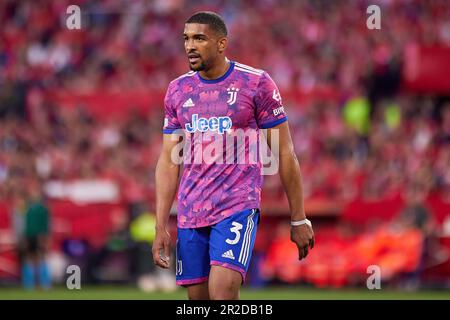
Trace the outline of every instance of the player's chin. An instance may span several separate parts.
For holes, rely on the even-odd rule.
[[[204,70],[204,64],[199,61],[197,61],[193,63],[189,62],[190,69],[193,71],[200,71]]]

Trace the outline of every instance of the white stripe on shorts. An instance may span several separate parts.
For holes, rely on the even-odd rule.
[[[250,238],[251,232],[253,228],[253,223],[252,219],[255,212],[254,208],[253,210],[252,208],[252,213],[248,216],[246,230],[244,234],[244,240],[241,249],[238,261],[243,264],[246,264],[242,262],[245,260],[245,256],[248,250],[248,248],[250,244]]]

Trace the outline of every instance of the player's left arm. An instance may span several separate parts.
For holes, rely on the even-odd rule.
[[[291,221],[298,221],[306,219],[303,197],[302,179],[300,167],[298,159],[295,153],[293,144],[289,129],[287,121],[267,130],[266,136],[268,145],[272,150],[271,142],[274,129],[278,131],[279,157],[279,171],[281,180],[288,199],[291,215]],[[314,233],[312,227],[307,224],[303,224],[298,226],[291,226],[291,239],[298,247],[300,260],[306,257],[310,249],[314,248]]]
[[[289,202],[291,217],[291,221],[300,221],[306,219],[304,208],[302,189],[302,181],[300,167],[294,148],[288,125],[287,118],[282,101],[280,93],[275,83],[265,71],[261,76],[258,85],[257,94],[255,95],[256,117],[259,129],[268,129],[266,135],[268,146],[273,150],[271,144],[273,131],[277,129],[279,138],[277,142],[279,149],[279,169],[281,180]],[[309,249],[312,249],[314,245],[314,233],[311,226],[307,224],[303,224],[296,226],[291,226],[291,240],[297,245],[299,252],[299,259],[305,258],[308,254]]]

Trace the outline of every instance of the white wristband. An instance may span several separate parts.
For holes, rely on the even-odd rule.
[[[311,227],[312,227],[312,223],[307,219],[303,219],[305,220],[295,221],[291,221],[291,226],[299,226],[305,224],[306,224]]]

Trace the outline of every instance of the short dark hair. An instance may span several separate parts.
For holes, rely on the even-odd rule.
[[[227,28],[223,19],[220,15],[214,12],[208,11],[202,11],[196,13],[189,18],[185,23],[193,23],[206,24],[210,26],[210,28],[220,35],[223,36],[227,36],[228,32],[227,33]]]

